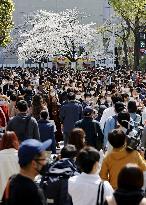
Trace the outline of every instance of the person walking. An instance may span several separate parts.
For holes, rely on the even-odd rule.
[[[94,113],[94,109],[93,111],[92,107],[88,106],[86,107],[85,108],[83,112],[84,116],[84,118],[83,119],[78,121],[75,123],[75,127],[82,128],[84,130],[85,134],[85,142],[86,144],[94,147],[98,149],[99,151],[102,147],[103,143],[103,136],[100,126],[99,122],[97,122],[97,121],[93,119]]]
[[[65,146],[68,142],[71,130],[75,127],[75,125],[76,121],[80,120],[82,117],[82,105],[79,103],[80,102],[75,100],[75,94],[72,92],[71,91],[68,95],[68,98],[69,102],[68,102],[61,107],[60,112],[60,118],[63,125],[64,144]]]
[[[17,136],[19,141],[21,142],[27,139],[32,138],[40,140],[40,136],[38,127],[38,123],[37,123],[36,119],[27,114],[28,106],[27,102],[23,100],[20,100],[17,104],[18,114],[9,121],[6,130],[9,131],[13,131],[15,132]]]

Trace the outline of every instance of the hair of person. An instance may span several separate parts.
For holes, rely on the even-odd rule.
[[[18,97],[17,95],[16,104],[21,100],[24,100],[24,96],[20,95]]]
[[[70,144],[69,144],[65,146],[61,149],[61,153],[59,154],[61,154],[61,158],[71,158],[71,159],[75,157],[76,157],[77,153],[77,150],[75,146]]]
[[[141,189],[143,185],[144,181],[143,171],[137,166],[139,165],[133,164],[127,164],[126,166],[122,168],[118,176],[118,187],[119,189],[130,190]]]
[[[84,96],[85,100],[87,97],[91,97],[91,93],[85,93]]]
[[[43,118],[45,121],[47,119],[49,115],[48,111],[44,110],[42,110],[40,114],[41,118]]]
[[[41,95],[39,94],[37,94],[33,96],[32,103],[33,106],[38,106],[43,104],[43,99]]]
[[[82,149],[84,146],[85,137],[85,133],[83,129],[79,128],[75,128],[71,131],[69,139],[69,144],[75,145],[75,146],[78,151]]]
[[[116,102],[114,106],[115,106],[115,112],[118,113],[122,112],[125,108],[123,103],[121,102]]]
[[[88,174],[92,171],[93,167],[96,162],[99,162],[100,158],[99,152],[94,148],[90,146],[86,146],[88,147],[85,147],[81,150],[80,151],[77,157],[77,163],[79,166],[82,172],[84,172]]]
[[[112,148],[119,148],[123,146],[125,144],[126,140],[126,136],[124,132],[122,130],[118,129],[114,129],[113,131],[108,134],[108,139],[109,143],[114,147]]]
[[[28,105],[26,101],[25,100],[21,100],[17,102],[16,105],[17,109],[21,112],[26,112],[28,108]]]
[[[34,96],[32,102],[32,116],[38,120],[40,117],[40,113],[44,108],[43,99],[41,95],[38,94]]]
[[[10,95],[10,100],[12,101],[16,101],[17,99],[17,95],[13,93]]]
[[[136,113],[137,111],[137,106],[135,101],[129,101],[128,104],[128,112],[131,113]]]
[[[130,114],[128,112],[124,111],[123,111],[119,113],[118,112],[118,116],[117,119],[119,124],[123,127],[127,129],[128,129],[128,122],[130,122]]]
[[[7,149],[13,148],[17,150],[18,150],[19,146],[19,142],[17,137],[15,133],[16,132],[10,131],[6,131],[3,136],[2,136],[0,149],[2,150]]]
[[[75,93],[73,92],[69,92],[68,95],[68,100],[75,100]]]
[[[111,96],[111,97],[113,104],[114,104],[119,101],[119,102],[123,102],[123,99],[121,95],[117,93],[116,93]]]

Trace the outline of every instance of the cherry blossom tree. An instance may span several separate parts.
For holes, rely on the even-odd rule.
[[[9,46],[10,50],[18,50],[19,59],[34,59],[36,62],[43,58],[47,58],[49,54],[66,56],[70,61],[75,62],[79,56],[84,53],[85,54],[89,53],[96,54],[101,52],[103,47],[102,44],[102,39],[101,35],[97,33],[96,25],[94,23],[86,24],[80,24],[79,20],[81,13],[76,9],[72,10],[68,9],[59,13],[50,12],[42,10],[34,12],[29,15],[25,16],[23,24],[18,26],[14,31],[13,40],[13,44]]]

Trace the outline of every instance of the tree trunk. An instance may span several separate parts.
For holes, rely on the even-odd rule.
[[[124,63],[126,67],[127,69],[129,65],[128,58],[128,50],[127,43],[126,39],[123,39],[123,44],[124,58]]]
[[[138,69],[139,65],[139,36],[137,30],[134,34],[135,39],[134,46],[134,66],[136,70]]]

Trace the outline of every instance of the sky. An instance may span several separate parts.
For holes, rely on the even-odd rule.
[[[15,6],[15,11],[14,15],[15,23],[18,24],[21,22],[22,18],[23,15],[31,12],[34,11],[42,9],[54,11],[58,12],[59,11],[64,10],[68,8],[75,8],[75,7],[79,8],[79,10],[83,11],[87,14],[88,18],[86,18],[86,22],[90,22],[92,21],[97,23],[99,22],[103,22],[103,16],[104,10],[103,12],[103,7],[106,6],[104,2],[108,0],[14,0]]]

